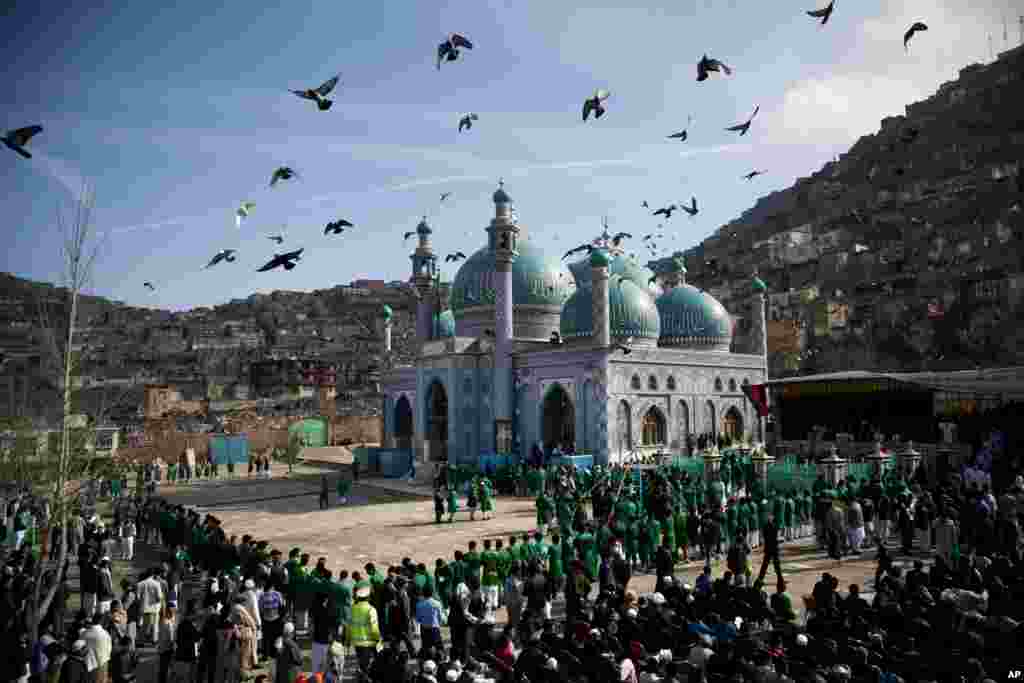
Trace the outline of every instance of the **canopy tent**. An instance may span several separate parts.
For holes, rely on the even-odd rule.
[[[774,379],[767,382],[771,385],[779,385],[828,382],[889,380],[918,385],[932,390],[975,394],[991,396],[998,395],[1017,398],[1024,398],[1024,367],[1019,366],[1009,368],[944,372],[886,373],[879,373],[864,371],[854,371],[820,374],[798,377]]]

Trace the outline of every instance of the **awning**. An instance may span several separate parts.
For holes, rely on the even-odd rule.
[[[769,380],[767,384],[783,386],[790,384],[856,381],[877,381],[888,380],[914,384],[938,391],[943,391],[992,395],[1012,394],[1024,396],[1024,367],[1019,366],[1008,368],[943,372],[887,373],[879,373],[864,371],[851,371]]]

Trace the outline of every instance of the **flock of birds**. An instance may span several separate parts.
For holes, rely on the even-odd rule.
[[[473,50],[473,43],[463,35],[451,33],[437,46],[436,66],[439,71],[443,64],[458,61],[464,50]],[[320,112],[331,110],[334,101],[329,97],[340,83],[340,73],[315,88],[291,91],[295,96],[314,103]],[[33,138],[43,132],[43,126],[32,125],[7,132],[0,140],[4,145],[24,158],[31,160],[32,156],[27,147]],[[605,115],[611,91],[599,89],[583,101],[582,120],[599,119]],[[731,77],[733,69],[722,61],[704,54],[697,64],[697,82],[704,82],[714,74]],[[290,272],[301,259],[305,248],[275,254],[256,272],[266,272],[281,268]],[[681,210],[693,218],[700,212],[695,195],[689,203],[670,203],[652,211],[652,215],[669,220],[675,211]],[[280,166],[272,172],[268,188],[273,189],[281,183],[300,178],[299,172],[289,166]],[[237,249],[222,249],[213,256],[203,269],[209,269],[224,263],[234,263],[238,254]],[[356,226],[347,219],[339,219],[328,223],[324,229],[324,236],[337,236]],[[252,201],[243,201],[235,212],[236,226],[241,229],[245,221],[253,215],[257,204]],[[820,21],[822,26],[828,23],[835,9],[835,0],[831,0],[824,8],[807,11],[807,15]],[[727,127],[726,131],[746,135],[759,111],[756,105],[750,116],[743,122]],[[467,113],[458,119],[458,132],[470,131],[481,118],[475,113]],[[909,42],[916,33],[928,30],[928,25],[915,21],[903,35],[904,48],[908,49]],[[671,140],[686,142],[693,119],[690,115],[685,128],[666,136]],[[643,242],[654,256],[657,252],[656,239],[664,238],[664,233],[644,235]],[[580,253],[590,253],[595,247],[593,242],[568,250],[562,260]],[[622,240],[632,238],[632,234],[620,232],[610,237],[613,245],[618,246]],[[444,257],[447,264],[467,258],[463,252],[457,251]],[[266,237],[279,247],[285,242],[284,232]],[[754,170],[740,177],[748,181],[767,172],[763,170]],[[156,286],[147,280],[143,285],[147,290],[156,291]],[[440,195],[441,204],[452,195],[450,191]],[[415,231],[404,232],[404,241],[415,235]],[[650,210],[648,202],[643,200],[642,207]]]

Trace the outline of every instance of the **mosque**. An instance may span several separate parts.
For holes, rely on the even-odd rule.
[[[381,378],[384,397],[384,448],[412,449],[418,462],[477,463],[483,454],[527,454],[534,444],[591,457],[597,465],[659,450],[677,451],[685,446],[688,435],[705,433],[761,436],[757,410],[741,390],[744,384],[763,384],[766,380],[764,303],[765,283],[752,279],[754,348],[761,354],[732,353],[733,319],[718,300],[686,282],[682,255],[643,266],[605,234],[593,242],[594,251],[564,271],[558,259],[546,256],[530,239],[528,230],[514,214],[512,201],[502,185],[493,195],[495,214],[487,230],[487,244],[464,260],[452,283],[448,310],[442,310],[437,293],[437,258],[431,246],[432,231],[425,219],[417,226],[418,245],[412,256],[412,282],[418,295],[416,329],[421,351],[414,366],[389,368]],[[385,345],[390,351],[390,311],[384,311]]]

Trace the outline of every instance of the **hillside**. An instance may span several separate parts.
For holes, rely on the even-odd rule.
[[[749,324],[749,275],[757,270],[770,287],[770,364],[773,375],[853,369],[949,369],[1024,363],[1024,343],[1021,300],[1024,289],[1024,180],[1020,174],[1024,147],[1024,112],[1019,103],[1024,77],[1024,47],[1018,47],[988,65],[970,64],[929,99],[906,106],[905,115],[882,120],[879,132],[862,137],[843,156],[785,190],[770,194],[685,255],[691,281],[715,293],[738,318],[739,340]]]

